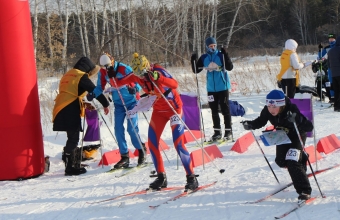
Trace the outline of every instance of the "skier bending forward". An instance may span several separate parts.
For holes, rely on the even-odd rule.
[[[296,124],[304,145],[306,138],[306,132],[313,131],[313,124],[303,115],[300,112],[296,105],[290,102],[290,99],[286,97],[282,91],[278,90],[273,90],[266,96],[266,105],[262,110],[259,117],[252,121],[244,121],[243,125],[246,130],[258,129],[266,125],[268,120],[269,120],[276,130],[280,129],[284,130],[291,141],[291,143],[278,145],[276,147],[276,157],[275,161],[278,166],[282,168],[287,168],[293,182],[294,187],[299,195],[298,200],[309,200],[312,190],[306,172],[307,168],[306,163],[308,159],[308,155],[304,151],[294,126],[294,121]]]

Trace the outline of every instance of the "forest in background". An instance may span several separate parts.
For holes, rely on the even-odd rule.
[[[216,37],[219,47],[223,45],[227,47],[232,57],[241,57],[259,55],[279,55],[282,51],[286,40],[292,38],[299,43],[298,52],[316,52],[318,43],[327,44],[327,33],[338,34],[340,0],[212,0],[208,1],[198,0],[192,1],[184,0],[39,0],[30,0],[32,27],[35,49],[36,62],[38,70],[43,70],[63,73],[78,59],[82,56],[87,56],[97,63],[102,52],[109,52],[116,60],[129,63],[132,53],[137,52],[146,55],[151,62],[159,62],[166,66],[181,66],[188,65],[191,54],[195,51],[200,55],[205,52],[204,40],[210,36]]]

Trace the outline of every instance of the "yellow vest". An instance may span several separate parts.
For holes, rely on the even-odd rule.
[[[83,102],[82,100],[86,93],[86,92],[78,96],[78,85],[81,78],[86,73],[81,71],[77,69],[71,69],[61,78],[59,88],[59,93],[56,98],[54,107],[53,112],[53,117],[52,122],[53,122],[57,114],[65,107],[71,103],[78,98],[79,99],[80,107],[80,116],[83,117],[84,115],[84,111]]]
[[[282,54],[280,60],[281,66],[281,70],[279,74],[277,76],[277,80],[279,80],[280,81],[285,72],[290,68],[292,68],[293,72],[295,71],[296,73],[296,85],[297,87],[300,83],[299,76],[299,70],[294,70],[290,63],[290,55],[296,52],[294,52],[290,50],[284,50]]]

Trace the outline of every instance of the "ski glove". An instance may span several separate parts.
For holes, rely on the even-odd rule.
[[[111,66],[107,69],[107,73],[109,78],[115,78],[117,74],[117,72],[115,71],[113,66]]]
[[[321,43],[318,45],[319,50],[323,49],[323,47]]]
[[[159,75],[157,71],[153,71],[153,72],[150,71],[146,73],[145,74],[146,79],[150,81],[150,77],[155,81],[157,81],[159,79]]]
[[[86,96],[87,100],[91,102],[93,99],[94,97],[95,99],[95,94],[93,93],[88,93]]]
[[[289,111],[287,113],[287,120],[292,123],[296,123],[295,122],[296,113],[291,113],[293,112]]]
[[[280,80],[277,80],[277,82],[278,88],[282,88],[282,85]]]
[[[243,121],[239,123],[242,123],[245,130],[252,130],[253,129],[251,124],[250,121]]]
[[[191,59],[191,63],[196,62],[197,62],[197,55],[195,52],[193,55],[192,53]]]
[[[127,87],[129,94],[135,95],[133,94],[136,94],[136,91],[137,89],[133,87],[129,86]]]
[[[222,46],[221,48],[221,52],[224,56],[225,54],[225,58],[229,57],[228,53],[227,53],[225,48]]]

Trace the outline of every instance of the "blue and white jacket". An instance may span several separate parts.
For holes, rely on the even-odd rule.
[[[136,103],[139,98],[139,92],[142,88],[141,87],[138,83],[130,83],[116,88],[115,85],[111,85],[110,92],[112,93],[112,97],[114,104],[123,105],[122,101],[117,90],[118,88],[123,98],[126,105],[129,105],[133,103]],[[94,91],[95,96],[97,97],[97,95],[102,93],[105,89],[106,84],[110,82],[109,78],[107,74],[107,70],[105,68],[101,68],[99,72],[98,73],[97,85]],[[114,69],[117,73],[116,79],[119,79],[133,72],[132,68],[129,66],[125,64],[118,62],[114,61]],[[128,89],[135,88],[136,93],[135,94],[131,94]]]
[[[196,65],[192,64],[192,68],[194,73],[200,73],[203,69],[207,70],[206,75],[207,89],[208,92],[217,92],[231,89],[231,85],[227,70],[229,71],[233,69],[233,65],[227,53],[223,53],[217,50],[212,54],[206,53],[201,56],[196,63]],[[223,65],[223,60],[224,60],[224,64]],[[223,59],[223,55],[224,55],[224,59]]]

